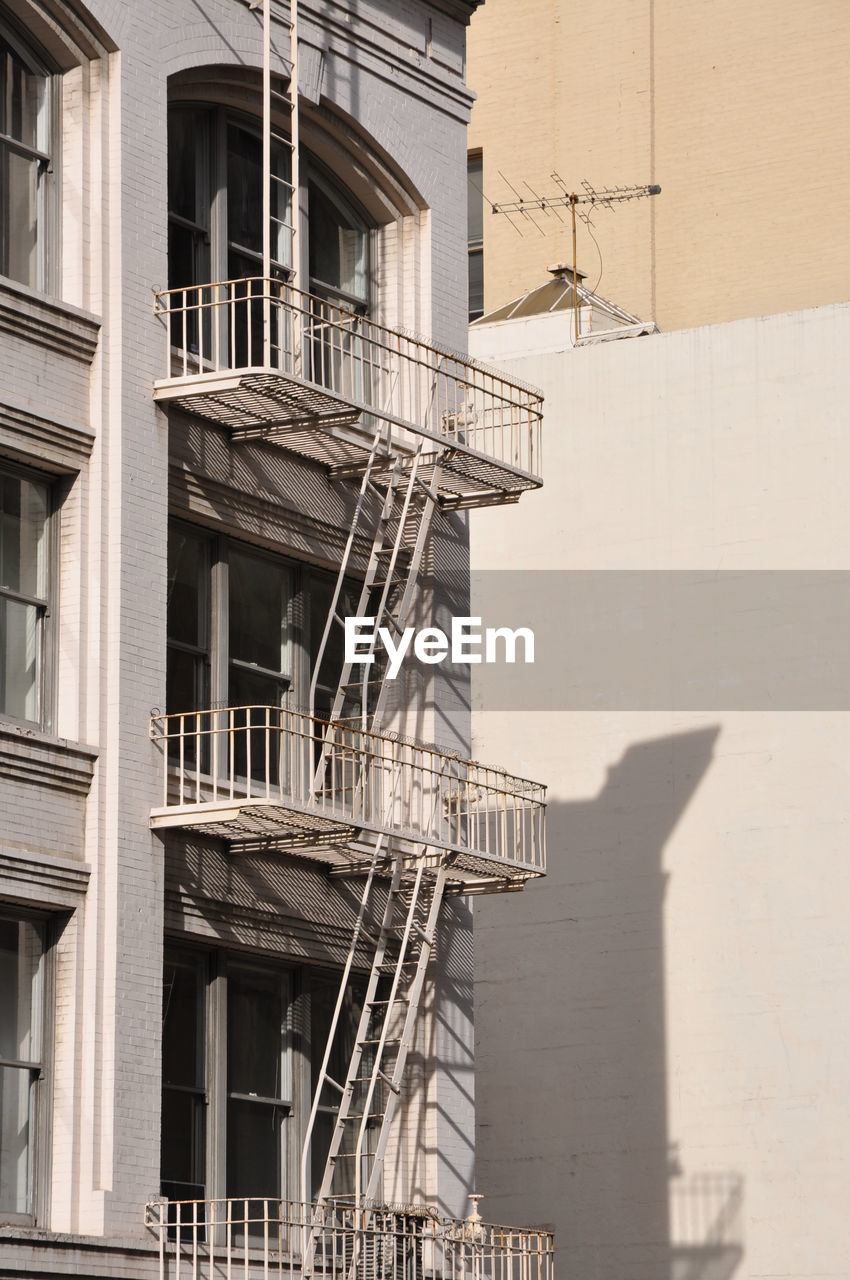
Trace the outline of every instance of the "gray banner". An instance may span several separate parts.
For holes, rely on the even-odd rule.
[[[450,657],[442,664],[444,676],[462,681],[472,672],[475,705],[490,709],[569,710],[850,710],[850,571],[692,572],[474,572],[468,613],[482,618],[481,627],[531,628],[535,636],[535,662],[528,666],[522,661],[523,643],[517,645],[518,661],[452,668]],[[433,624],[450,634],[452,615],[467,609],[462,589],[438,610]]]

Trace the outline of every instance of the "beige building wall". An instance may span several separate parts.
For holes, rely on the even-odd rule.
[[[753,1280],[845,1276],[850,1252],[847,1057],[850,1049],[848,728],[847,710],[791,710],[780,671],[768,700],[748,709],[736,700],[694,710],[612,705],[604,682],[580,686],[580,664],[564,655],[561,678],[551,681],[551,709],[507,712],[475,704],[475,754],[549,783],[549,875],[512,902],[487,898],[475,903],[478,1189],[487,1219],[555,1225],[558,1280]],[[789,571],[848,570],[850,537],[845,481],[850,465],[843,352],[850,343],[850,305],[576,348],[547,351],[501,362],[546,392],[545,488],[508,513],[478,512],[471,528],[473,566],[480,570],[544,571],[552,610],[563,604],[551,570],[572,570],[598,583],[617,570],[642,571],[648,589],[669,571],[698,570],[694,597],[711,591],[719,571]],[[612,638],[634,626],[634,615],[611,589]],[[728,617],[708,621],[709,648],[721,640]],[[487,327],[472,332],[476,355],[489,354]],[[818,664],[818,654],[801,647],[799,661]],[[769,670],[773,648],[768,639],[760,661]]]
[[[850,104],[850,10],[844,0],[776,0],[718,0],[711,4],[664,0],[608,0],[587,6],[572,0],[487,0],[471,20],[468,81],[478,95],[469,135],[469,147],[483,151],[483,191],[489,202],[515,200],[511,185],[526,197],[554,193],[556,171],[571,190],[659,183],[662,195],[594,213],[593,236],[579,225],[578,267],[588,273],[587,284],[640,317],[668,330],[842,301],[850,295],[850,240],[846,229],[850,174],[843,161]],[[484,214],[485,313],[540,282],[550,262],[572,259],[567,213],[516,220],[522,235],[503,217]]]

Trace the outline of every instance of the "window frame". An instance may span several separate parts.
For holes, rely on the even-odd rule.
[[[0,271],[0,280],[8,280],[48,295],[57,295],[60,279],[61,230],[59,196],[61,169],[61,76],[42,54],[33,48],[26,36],[10,23],[4,15],[0,20],[0,40],[31,75],[43,79],[47,98],[44,110],[47,145],[45,149],[26,143],[10,134],[0,133],[0,170],[5,169],[8,154],[13,153],[31,160],[44,168],[39,171],[36,223],[38,229],[35,279],[24,279]],[[9,230],[0,219],[0,268],[8,262]]]
[[[234,705],[229,702],[230,670],[234,667],[289,682],[280,704],[288,710],[306,713],[312,672],[313,652],[322,635],[315,634],[310,612],[315,595],[327,588],[329,601],[336,578],[335,572],[295,558],[291,554],[255,545],[233,534],[194,524],[179,516],[169,520],[169,541],[175,533],[197,539],[205,549],[206,597],[205,642],[196,646],[174,639],[166,618],[166,643],[168,651],[188,653],[203,664],[206,675],[200,682],[206,689],[206,703],[181,712],[188,716],[193,712],[213,711]],[[268,671],[231,658],[229,639],[229,554],[233,549],[287,570],[291,573],[289,640],[290,653],[289,673]],[[339,678],[329,680],[324,662],[318,687],[331,707]],[[362,584],[354,578],[345,580],[352,608],[359,597]],[[166,715],[182,713],[175,712],[166,692]],[[320,719],[324,718],[323,709],[314,712]]]
[[[41,944],[38,962],[37,991],[40,1050],[37,1061],[16,1061],[0,1058],[0,1065],[30,1071],[34,1076],[30,1120],[34,1131],[28,1143],[30,1149],[28,1180],[29,1212],[21,1213],[0,1209],[0,1225],[44,1226],[48,1222],[50,1195],[50,1162],[52,1146],[52,1121],[55,1013],[55,940],[58,933],[58,923],[54,918],[41,913],[17,909],[11,904],[1,904],[0,921],[31,925],[39,931]]]
[[[304,165],[304,179],[302,185],[303,224],[306,230],[307,251],[305,256],[308,266],[308,292],[344,310],[349,310],[360,316],[368,316],[372,307],[373,270],[371,229],[368,222],[339,184],[318,164],[305,157]],[[364,268],[365,286],[363,295],[352,293],[310,274],[309,269],[310,237],[310,210],[309,189],[311,185],[315,186],[329,203],[335,206],[339,213],[349,219],[364,238],[365,264]]]
[[[314,292],[334,305],[368,316],[374,304],[373,224],[352,195],[331,171],[302,147],[300,157],[300,189],[297,193],[290,187],[295,214],[290,206],[290,217],[297,222],[294,249],[303,268],[302,278],[308,281],[307,292]],[[169,288],[197,287],[230,279],[228,261],[231,252],[258,257],[256,276],[262,274],[261,256],[233,241],[228,223],[227,149],[229,127],[234,126],[261,139],[262,123],[257,116],[230,106],[198,99],[177,97],[168,104],[168,115],[183,111],[201,113],[206,116],[206,155],[201,166],[207,181],[208,213],[205,223],[194,223],[173,212],[169,200],[168,225],[180,226],[195,235],[207,234],[209,240],[210,280],[199,280],[193,285],[173,285],[169,270]],[[353,294],[327,282],[312,279],[309,274],[310,215],[308,191],[312,183],[364,234],[365,266],[365,296]],[[272,274],[275,279],[291,282],[295,274],[294,261],[272,260]],[[292,144],[279,125],[272,124],[272,138],[288,149]]]
[[[206,642],[195,646],[173,638],[166,618],[166,641],[168,650],[187,653],[199,659],[206,669],[207,705],[194,707],[194,711],[216,710],[231,705],[229,697],[231,669],[256,673],[287,685],[281,696],[281,707],[293,707],[292,694],[304,685],[304,622],[303,618],[304,566],[285,554],[279,554],[222,532],[216,532],[180,519],[169,519],[169,540],[174,533],[198,539],[204,549]],[[288,571],[291,576],[291,593],[289,603],[289,674],[282,670],[276,672],[233,657],[230,652],[230,557],[234,550]],[[173,713],[167,699],[166,714]]]
[[[257,1198],[233,1192],[228,1186],[228,1106],[235,1093],[230,1088],[228,1065],[228,983],[236,970],[251,971],[278,979],[286,1012],[281,1043],[281,1085],[288,1089],[288,1097],[257,1100],[286,1112],[281,1123],[280,1162],[281,1186],[278,1192],[269,1187],[270,1198],[297,1199],[290,1192],[298,1177],[300,1069],[296,1032],[298,1002],[301,995],[301,967],[279,957],[225,948],[211,948],[165,937],[163,975],[169,964],[192,964],[203,976],[203,989],[200,997],[203,1028],[201,1041],[204,1056],[203,1085],[191,1091],[202,1098],[205,1113],[203,1195],[187,1197],[192,1199]],[[170,1195],[166,1188],[179,1185],[200,1186],[196,1183],[184,1184],[165,1178],[160,1168],[162,1193]],[[163,1070],[162,1096],[168,1089],[185,1092],[184,1086],[166,1085]],[[235,1094],[236,1100],[250,1099],[250,1095]],[[163,1015],[163,1061],[164,1065],[165,1023]],[[160,1114],[161,1127],[165,1118],[163,1107]]]
[[[229,1092],[227,1053],[227,986],[229,969],[239,968],[277,974],[288,986],[287,1020],[284,1047],[289,1098],[276,1101],[288,1107],[281,1153],[282,1185],[279,1198],[291,1201],[300,1200],[300,1158],[312,1102],[315,1079],[326,1047],[324,1024],[318,1026],[314,1001],[319,985],[330,991],[332,1005],[342,977],[342,969],[279,955],[208,944],[188,938],[165,935],[163,951],[163,979],[169,963],[191,964],[205,975],[202,998],[204,1025],[204,1106],[206,1118],[203,1195],[184,1198],[215,1199],[258,1199],[227,1188],[227,1107]],[[354,1002],[350,1010],[352,1036],[355,1032],[368,980],[367,972],[353,970],[348,985]],[[318,1191],[315,1165],[323,1166],[325,1156],[316,1152],[314,1135],[308,1171],[308,1199]],[[326,1102],[318,1110],[333,1123],[339,1106]],[[171,1197],[165,1188],[181,1184],[163,1177],[160,1169],[161,1194]],[[162,1093],[166,1090],[163,1070]],[[161,1110],[160,1125],[165,1121]]]
[[[468,263],[468,319],[470,323],[485,314],[484,297],[484,238],[483,229],[484,197],[480,187],[483,182],[483,153],[480,149],[467,153],[467,241]],[[473,262],[480,263],[481,285],[481,307],[472,307],[472,290]],[[481,236],[473,234],[473,216],[481,222]],[[473,215],[471,190],[474,185],[476,190],[475,215]],[[476,187],[474,178],[479,179]]]
[[[42,487],[46,495],[45,542],[46,568],[46,593],[44,597],[31,597],[0,584],[0,599],[22,603],[41,610],[38,625],[39,646],[37,696],[37,715],[32,720],[7,713],[0,703],[0,722],[28,728],[36,727],[47,733],[53,731],[56,703],[56,687],[58,632],[56,624],[59,598],[59,584],[57,568],[59,563],[59,537],[61,493],[57,478],[31,468],[2,459],[0,463],[0,477],[17,478]]]

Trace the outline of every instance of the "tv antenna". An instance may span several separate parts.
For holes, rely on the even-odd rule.
[[[515,201],[491,203],[491,213],[505,215],[512,222],[511,215],[518,214],[534,222],[533,214],[553,211],[560,220],[559,209],[569,207],[571,213],[574,329],[574,338],[578,336],[577,234],[577,206],[596,206],[612,209],[614,204],[656,196],[662,192],[659,184],[598,189],[583,180],[581,192],[570,191],[563,179],[555,172],[551,176],[559,189],[554,195],[540,196],[534,193],[531,198],[525,198],[508,182],[517,197]],[[589,224],[590,214],[579,215]]]

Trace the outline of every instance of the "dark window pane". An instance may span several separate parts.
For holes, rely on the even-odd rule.
[[[484,285],[483,250],[475,250],[469,252],[469,319],[475,319],[482,315],[484,310]]]
[[[206,111],[180,109],[170,111],[168,122],[168,194],[169,212],[203,227],[208,226],[209,210],[208,158],[209,154],[209,115]]]
[[[38,157],[25,155],[0,142],[0,272],[37,289],[44,286],[44,184],[47,179],[48,164]],[[50,82],[47,76],[28,68],[4,41],[0,40],[0,132],[44,154],[50,154]]]
[[[480,155],[468,159],[468,241],[473,242],[480,242],[483,237],[483,207],[484,203],[482,193],[483,171],[483,161]]]
[[[47,108],[48,82],[46,77],[27,68],[6,43],[0,40],[0,131],[31,147],[45,150],[45,115]]]
[[[166,956],[163,979],[162,1073],[163,1079],[161,1142],[161,1178],[170,1188],[168,1195],[190,1200],[204,1195],[206,1148],[206,1105],[204,1092],[188,1092],[193,1088],[201,1090],[205,1085],[206,991],[205,963],[202,957]]]
[[[167,961],[164,970],[163,1003],[163,1083],[190,1086],[202,1086],[204,1081],[204,1000],[205,984],[201,964],[190,961]]]
[[[0,920],[0,1057],[34,1063],[41,1058],[38,986],[43,939],[40,927],[30,921]]]
[[[280,707],[289,682],[279,680],[238,667],[230,666],[228,702],[233,707]],[[257,723],[256,717],[252,723]]]
[[[329,718],[342,671],[344,660],[344,635],[341,627],[334,625],[330,630],[316,687],[315,702],[315,715],[320,718]],[[314,575],[310,577],[309,594],[310,640],[310,668],[314,669],[323,632],[330,607],[335,580]],[[360,588],[354,583],[345,583],[338,601],[337,610],[342,617],[356,615]],[[359,699],[349,698],[341,714],[342,718],[355,716],[359,711]]]
[[[170,640],[203,648],[207,642],[208,612],[207,584],[209,575],[208,546],[206,540],[173,528],[169,534],[168,555],[168,635]]]
[[[41,1054],[41,958],[44,942],[42,928],[33,922],[3,919],[0,923],[0,1057],[34,1065],[15,1067],[0,1067],[0,1213],[32,1213],[32,1172],[34,1141],[34,1109]]]
[[[367,268],[368,235],[341,202],[333,199],[321,186],[313,182],[308,184],[309,204],[309,268],[311,280],[330,288],[366,301],[368,297]]]
[[[259,261],[242,258],[241,263],[231,260],[233,266],[239,265],[240,269],[231,273],[231,278],[262,273],[262,146],[260,136],[231,123],[227,131],[227,200],[228,240],[231,250],[246,250],[258,256]],[[285,267],[291,266],[291,162],[289,146],[273,137],[271,146],[270,213],[270,246],[272,262]]]
[[[206,709],[209,707],[208,668],[204,659],[194,654],[174,648],[169,648],[167,655],[166,706],[168,715]]]
[[[24,604],[0,597],[0,710],[3,714],[22,720],[37,722],[40,717],[41,610],[35,606]]]
[[[290,608],[292,596],[292,573],[287,567],[234,550],[230,557],[229,582],[229,635],[230,657],[287,676],[290,669]]]
[[[171,1188],[168,1193],[172,1198],[183,1199],[203,1198],[205,1194],[205,1101],[201,1096],[165,1089],[162,1100],[161,1180]]]
[[[262,253],[262,148],[259,136],[231,124],[227,130],[227,222],[229,243],[258,253]]]
[[[4,260],[2,266],[3,274],[32,287],[39,286],[41,248],[39,238],[40,204],[40,186],[43,171],[41,163],[34,159],[16,154],[8,148],[2,148],[2,207]]]
[[[228,975],[227,1041],[228,1053],[228,1089],[229,1093],[254,1094],[268,1098],[282,1098],[282,1067],[286,1022],[285,979],[280,975],[249,969],[234,969]]]
[[[210,283],[210,245],[207,235],[173,222],[169,226],[169,259],[168,272],[169,288],[189,288]],[[190,308],[186,322],[189,333],[189,345],[197,346],[199,321],[197,308],[199,302],[208,300],[195,294],[185,298],[181,296],[174,300],[175,308]],[[172,329],[171,345],[182,346],[182,336]],[[203,314],[207,329],[211,328],[210,311],[208,306]],[[210,349],[208,335],[205,334],[205,352],[209,353]],[[179,321],[175,315],[172,326]]]
[[[227,1117],[227,1150],[226,1193],[229,1197],[248,1198],[279,1198],[282,1192],[282,1150],[284,1111],[278,1107],[242,1100],[231,1099],[228,1104]],[[255,1219],[262,1219],[263,1205],[254,1205],[249,1208],[249,1215]],[[253,1228],[249,1227],[249,1234],[262,1234],[262,1221],[255,1221]]]
[[[311,1088],[315,1091],[339,988],[338,980],[315,975],[311,989]],[[356,983],[348,988],[338,1024],[328,1066],[330,1076],[339,1081],[345,1080],[356,1036],[364,994],[364,984]],[[323,1175],[337,1111],[337,1099],[334,1091],[326,1088],[321,1100],[322,1109],[317,1115],[311,1143],[310,1160],[313,1195],[317,1193]],[[354,1161],[346,1160],[340,1163],[335,1175],[335,1188],[341,1195],[354,1191]],[[355,1126],[349,1125],[343,1137],[342,1151],[353,1151],[356,1138]]]

